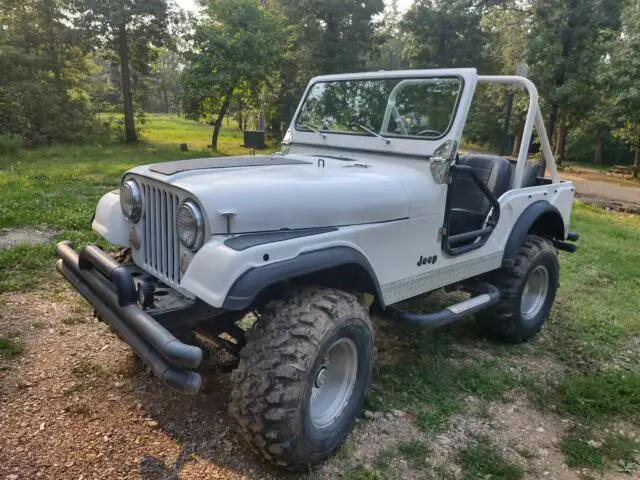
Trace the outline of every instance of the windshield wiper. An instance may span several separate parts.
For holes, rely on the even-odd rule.
[[[365,126],[361,124],[356,124],[356,126],[382,140],[387,144],[390,144],[390,139],[389,139],[385,137]]]
[[[323,139],[326,138],[326,134],[322,132],[316,127],[307,123],[303,122],[302,121],[301,125],[316,133],[320,135]]]

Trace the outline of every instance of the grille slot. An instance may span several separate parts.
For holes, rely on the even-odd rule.
[[[144,218],[143,251],[144,266],[152,273],[169,284],[177,285],[180,281],[179,257],[180,249],[175,228],[175,217],[179,204],[177,195],[154,186],[143,184]]]

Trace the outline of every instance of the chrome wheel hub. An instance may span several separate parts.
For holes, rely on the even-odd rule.
[[[543,307],[546,300],[549,288],[549,272],[545,266],[539,264],[530,274],[524,288],[521,300],[521,314],[524,320],[531,320],[540,312]]]
[[[310,403],[310,412],[311,422],[318,428],[324,428],[330,425],[341,415],[353,392],[357,377],[357,365],[358,361],[357,348],[354,342],[348,338],[340,338],[328,350],[322,365],[316,374],[312,388]]]

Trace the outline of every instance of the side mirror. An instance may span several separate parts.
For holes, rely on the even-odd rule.
[[[448,140],[439,146],[429,160],[431,173],[434,180],[437,184],[443,184],[447,182],[451,166],[454,164],[458,146],[457,142],[454,140]]]

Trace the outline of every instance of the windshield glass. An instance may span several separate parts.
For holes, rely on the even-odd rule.
[[[345,133],[373,136],[375,132],[384,137],[414,137],[436,139],[446,134],[452,121],[461,89],[461,79],[453,77],[423,78],[365,79],[318,82],[313,85],[305,99],[295,124],[296,129],[321,133]]]

